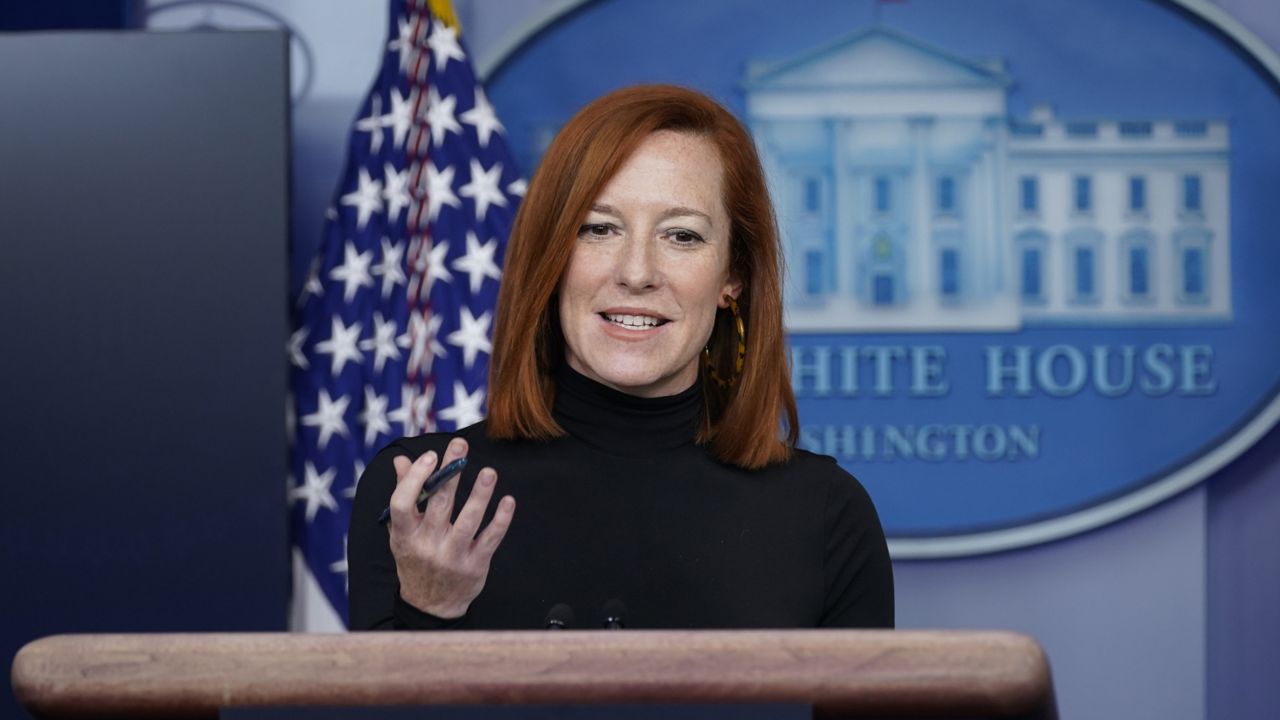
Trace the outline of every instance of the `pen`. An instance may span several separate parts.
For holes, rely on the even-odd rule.
[[[437,470],[426,480],[420,493],[416,504],[418,512],[423,512],[430,496],[451,478],[461,472],[467,463],[467,459],[463,457],[450,462]],[[391,515],[391,510],[388,506],[379,517],[379,524],[387,524]]]

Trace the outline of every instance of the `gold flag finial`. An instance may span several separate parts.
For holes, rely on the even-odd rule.
[[[452,28],[460,31],[460,26],[450,0],[428,0],[428,6],[431,13],[435,18]]]

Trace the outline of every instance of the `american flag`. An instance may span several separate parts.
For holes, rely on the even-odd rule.
[[[484,417],[491,331],[505,244],[524,185],[511,160],[503,129],[476,78],[447,0],[391,0],[388,35],[380,70],[352,128],[344,173],[327,216],[319,251],[293,312],[293,330],[288,348],[291,365],[290,420],[291,455],[289,488],[295,573],[293,624],[295,629],[330,629],[347,618],[346,531],[358,480],[369,458],[395,437],[464,427]]]

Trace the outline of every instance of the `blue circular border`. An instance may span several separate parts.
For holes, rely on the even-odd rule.
[[[1273,387],[1262,394],[1263,399],[1245,422],[1225,432],[1223,437],[1198,456],[1154,479],[1139,480],[1140,486],[1084,508],[1009,527],[966,533],[890,538],[890,551],[895,559],[927,559],[969,556],[1006,551],[1058,540],[1105,526],[1147,509],[1193,487],[1237,458],[1280,423],[1280,387]],[[1160,0],[1160,4],[1207,25],[1241,50],[1245,58],[1257,64],[1273,84],[1280,88],[1280,55],[1255,34],[1221,8],[1206,0]],[[571,0],[544,11],[510,37],[489,56],[478,61],[478,75],[486,80],[502,70],[503,65],[546,29],[598,0]]]

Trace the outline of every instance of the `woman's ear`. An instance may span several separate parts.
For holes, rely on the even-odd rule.
[[[728,308],[728,302],[725,297],[730,297],[736,300],[740,295],[744,284],[734,276],[730,276],[722,289],[718,303],[719,308]]]

